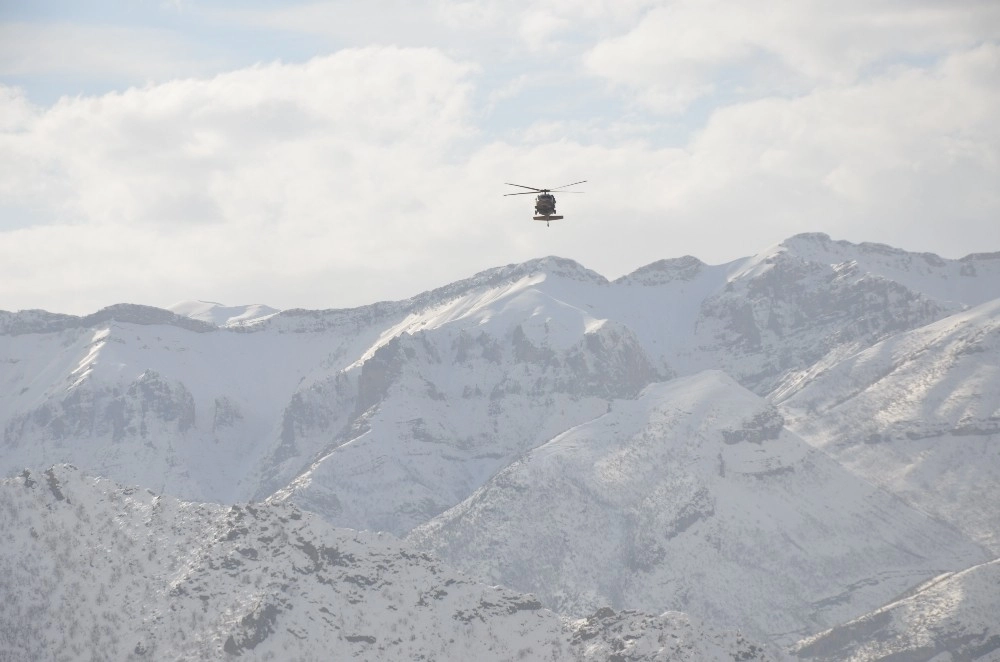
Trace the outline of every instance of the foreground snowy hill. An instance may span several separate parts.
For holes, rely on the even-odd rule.
[[[413,532],[408,539],[474,576],[536,594],[547,605],[563,613],[587,613],[602,604],[648,609],[659,605],[680,610],[785,643],[862,614],[944,570],[962,569],[991,557],[954,531],[861,480],[783,428],[778,411],[721,372],[709,372],[648,387],[637,400],[616,402],[613,410],[596,420],[563,433],[498,474],[468,500]]]
[[[72,467],[62,466],[0,482],[0,534],[5,542],[0,567],[0,658],[15,660],[171,660],[175,659],[322,660],[527,660],[768,660],[760,647],[734,634],[704,629],[682,614],[647,615],[603,610],[577,622],[561,619],[528,595],[478,584],[385,535],[330,528],[315,516],[282,504],[260,503],[228,507],[184,502],[87,476]]]
[[[1000,560],[969,568],[963,572],[943,575],[929,582],[910,595],[856,620],[815,636],[797,645],[795,651],[801,659],[828,662],[868,662],[892,660],[905,660],[909,662],[926,662],[932,660],[959,660],[988,662],[1000,658],[1000,623],[996,616],[1000,611]]]
[[[1000,442],[1000,298],[916,330],[903,333],[829,366],[817,366],[784,396],[783,408],[792,428],[863,477],[895,493],[922,510],[951,523],[998,554],[1000,549]]]

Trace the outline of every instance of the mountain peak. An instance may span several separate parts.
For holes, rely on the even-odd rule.
[[[206,323],[180,316],[170,311],[146,305],[122,303],[109,306],[79,319],[82,326],[91,326],[101,324],[108,321],[113,321],[143,325],[171,325],[194,331],[210,331],[214,328]]]
[[[571,259],[554,256],[547,256],[500,268],[501,272],[509,278],[514,279],[539,273],[584,282],[592,282],[606,285],[609,281],[603,276],[585,267]]]
[[[823,233],[807,233],[793,236],[748,261],[761,264],[784,260],[799,261],[827,267],[854,262],[861,272],[898,283],[910,290],[953,306],[975,306],[1000,296],[1000,253],[983,253],[967,256],[961,260],[944,258],[931,252],[913,252],[883,244],[870,242],[854,243],[842,240],[833,240]]]
[[[160,308],[137,304],[119,303],[104,308],[94,313],[82,317],[73,315],[55,314],[40,310],[21,311],[17,313],[3,313],[0,317],[0,332],[9,335],[17,335],[33,333],[45,333],[74,328],[89,328],[113,321],[141,325],[165,325],[174,326],[197,332],[206,332],[216,330],[214,325],[195,319],[188,318]]]
[[[819,232],[805,232],[796,234],[788,238],[785,242],[812,242],[822,244],[827,244],[833,241],[827,233]]]
[[[658,285],[676,281],[689,281],[695,278],[706,265],[696,257],[686,255],[678,258],[662,259],[640,268],[627,275],[615,280],[616,284]]]
[[[512,283],[526,277],[541,274],[579,282],[605,285],[610,282],[603,276],[582,266],[574,260],[553,256],[548,256],[519,263],[487,269],[476,274],[469,278],[419,294],[404,302],[398,302],[412,310],[433,305],[459,297],[477,288],[489,288],[508,283]]]
[[[818,232],[796,234],[782,242],[781,246],[807,259],[818,257],[820,254],[840,256],[848,253],[866,256],[886,258],[911,262],[915,257],[932,267],[944,267],[948,261],[936,254],[928,252],[917,253],[908,251],[881,243],[871,242],[854,243],[846,240],[834,240],[827,234]]]

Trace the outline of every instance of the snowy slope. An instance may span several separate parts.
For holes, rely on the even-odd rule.
[[[782,408],[795,430],[857,473],[895,493],[917,507],[957,526],[971,537],[1000,553],[1000,511],[994,505],[1000,501],[1000,298],[922,328],[892,338],[829,366],[818,366],[783,395]]]
[[[934,660],[992,661],[1000,658],[1000,621],[996,618],[1000,610],[1000,559],[957,573],[948,573],[932,580],[912,594],[862,617],[806,640],[794,648],[800,659],[829,662],[867,662],[905,660],[912,662],[927,662]]]
[[[661,376],[630,331],[609,320],[594,319],[585,310],[552,300],[549,290],[531,286],[526,278],[500,296],[490,291],[492,306],[470,305],[459,311],[450,306],[407,320],[415,329],[380,345],[356,367],[358,418],[329,444],[329,449],[279,494],[325,514],[337,525],[404,533],[464,499],[492,475],[529,450],[561,431],[605,413],[612,398],[631,398]],[[336,376],[330,385],[319,385],[309,393],[317,403],[330,402],[325,394],[345,386],[344,374]],[[308,436],[311,430],[303,424],[296,435]],[[329,429],[321,416],[321,433]]]
[[[225,330],[168,312],[142,308],[145,318],[130,313],[134,307],[113,307],[92,316],[62,320],[54,331],[50,321],[36,322],[34,313],[9,316],[11,332],[0,337],[0,423],[3,427],[3,451],[0,456],[6,475],[23,467],[72,462],[104,475],[173,492],[188,498],[212,501],[248,499],[261,485],[246,482],[273,453],[281,438],[283,415],[295,391],[340,370],[377,339],[386,318],[395,319],[396,310],[375,306],[351,311],[292,311],[248,327]]]
[[[227,507],[183,502],[87,476],[72,467],[60,466],[41,472],[29,471],[0,483],[0,532],[5,542],[0,561],[0,653],[7,659],[170,660],[174,659],[321,660],[433,659],[438,660],[604,660],[612,650],[623,660],[765,660],[762,648],[737,635],[698,627],[681,614],[615,614],[607,609],[577,623],[564,620],[542,607],[532,596],[478,584],[388,536],[331,528],[316,517],[283,504],[261,503]]]
[[[564,613],[586,613],[601,605],[676,609],[786,644],[870,610],[929,577],[987,560],[987,553],[950,528],[918,512],[854,476],[783,428],[778,411],[719,371],[712,371],[648,387],[637,400],[615,402],[612,412],[561,434],[498,474],[466,501],[411,533],[410,540],[472,575],[536,594],[545,605]]]

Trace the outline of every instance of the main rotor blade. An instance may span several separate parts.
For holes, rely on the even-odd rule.
[[[553,191],[557,190],[571,186],[582,183],[584,183],[588,180],[580,180],[582,181],[571,183],[573,184],[568,184],[558,187],[551,189],[549,189]]]
[[[532,195],[536,193],[529,191],[526,192],[520,192],[508,194],[503,194],[503,198],[504,197],[519,195]],[[559,195],[570,194],[582,194],[587,193],[582,191],[559,191]],[[549,190],[542,189],[541,192],[548,192]]]
[[[539,192],[543,191],[543,189],[540,189],[533,187],[521,185],[509,183],[504,183],[507,185],[530,189],[534,191]]]

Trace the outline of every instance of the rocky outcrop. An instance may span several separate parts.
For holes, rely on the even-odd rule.
[[[683,659],[729,662],[734,659],[765,660],[765,654],[737,634],[691,623],[681,615],[659,617],[638,613],[601,615],[585,623],[570,623],[545,608],[532,596],[474,582],[429,555],[382,534],[333,529],[313,515],[286,504],[256,503],[227,506],[181,502],[143,489],[122,487],[64,465],[41,472],[26,469],[20,477],[0,481],[0,535],[5,540],[0,562],[0,649],[12,659],[318,659],[551,660],[561,662],[618,659],[648,662]],[[671,651],[677,646],[691,657],[676,658]]]
[[[148,440],[166,435],[183,435],[195,425],[196,415],[194,399],[183,383],[167,381],[154,371],[146,370],[124,388],[84,383],[68,391],[61,400],[47,402],[30,412],[16,416],[9,421],[4,431],[4,445],[18,447],[30,439],[65,443],[94,438],[105,438],[117,444],[130,440]]]

